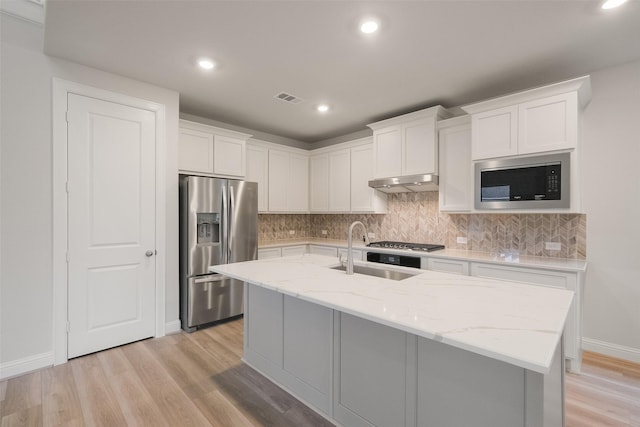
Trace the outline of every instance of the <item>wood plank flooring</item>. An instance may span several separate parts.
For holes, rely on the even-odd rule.
[[[242,350],[242,320],[236,320],[190,334],[182,333],[161,338],[147,340],[74,359],[65,364],[0,382],[0,427],[23,426],[202,426],[227,427],[272,426],[332,426],[329,422],[274,385],[240,361]],[[566,390],[567,427],[625,426],[640,427],[640,365],[585,352],[582,375],[567,374]]]

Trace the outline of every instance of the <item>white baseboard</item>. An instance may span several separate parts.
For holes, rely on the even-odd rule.
[[[640,363],[640,349],[636,348],[623,346],[598,340],[587,338],[582,338],[582,348],[585,350],[600,353],[609,356],[626,360],[637,363]]]
[[[40,369],[54,365],[54,356],[52,351],[40,354],[31,356],[5,363],[0,363],[0,380],[4,380],[31,372]]]
[[[165,334],[167,335],[177,333],[181,330],[181,322],[180,319],[169,322],[168,321],[165,325]]]

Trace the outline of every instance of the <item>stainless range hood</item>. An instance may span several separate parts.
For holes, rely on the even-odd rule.
[[[421,192],[430,191],[438,191],[438,175],[426,174],[424,175],[414,175],[372,180],[368,182],[368,186],[385,193]]]

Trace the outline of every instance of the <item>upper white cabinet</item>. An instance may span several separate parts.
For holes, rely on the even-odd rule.
[[[578,143],[579,113],[589,101],[591,96],[590,80],[587,76],[501,97],[462,107],[466,111],[472,115],[472,160],[538,153],[576,148]]]
[[[267,148],[248,140],[246,147],[246,171],[245,180],[258,183],[258,212],[268,212],[268,165],[269,157]]]
[[[368,186],[368,181],[374,179],[373,152],[373,147],[371,143],[370,138],[366,138],[367,144],[350,148],[351,162],[351,212],[376,213],[387,213],[387,195]]]
[[[421,174],[438,174],[438,145],[436,125],[436,121],[452,116],[447,110],[440,106],[437,106],[374,123],[368,125],[373,131],[374,165],[374,178],[382,178]]]
[[[310,211],[315,213],[342,212],[385,213],[387,204],[387,195],[368,187],[368,181],[373,179],[373,149],[370,138],[363,138],[337,145],[314,150],[310,157]]]
[[[471,121],[469,115],[445,120],[438,122],[439,133],[439,209],[443,212],[464,212],[471,211],[473,206],[473,180],[471,156]]]
[[[269,149],[268,174],[268,210],[271,212],[308,212],[309,208],[309,156],[301,150],[287,150]]]
[[[251,135],[241,133],[185,120],[180,120],[179,141],[179,153],[178,166],[180,172],[217,176],[243,178],[245,177],[246,147],[246,141]]]

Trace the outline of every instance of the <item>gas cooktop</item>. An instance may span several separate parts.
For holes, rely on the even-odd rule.
[[[443,245],[433,244],[413,243],[390,241],[381,241],[377,242],[372,242],[367,245],[369,247],[399,249],[429,252],[443,249],[446,247]]]

